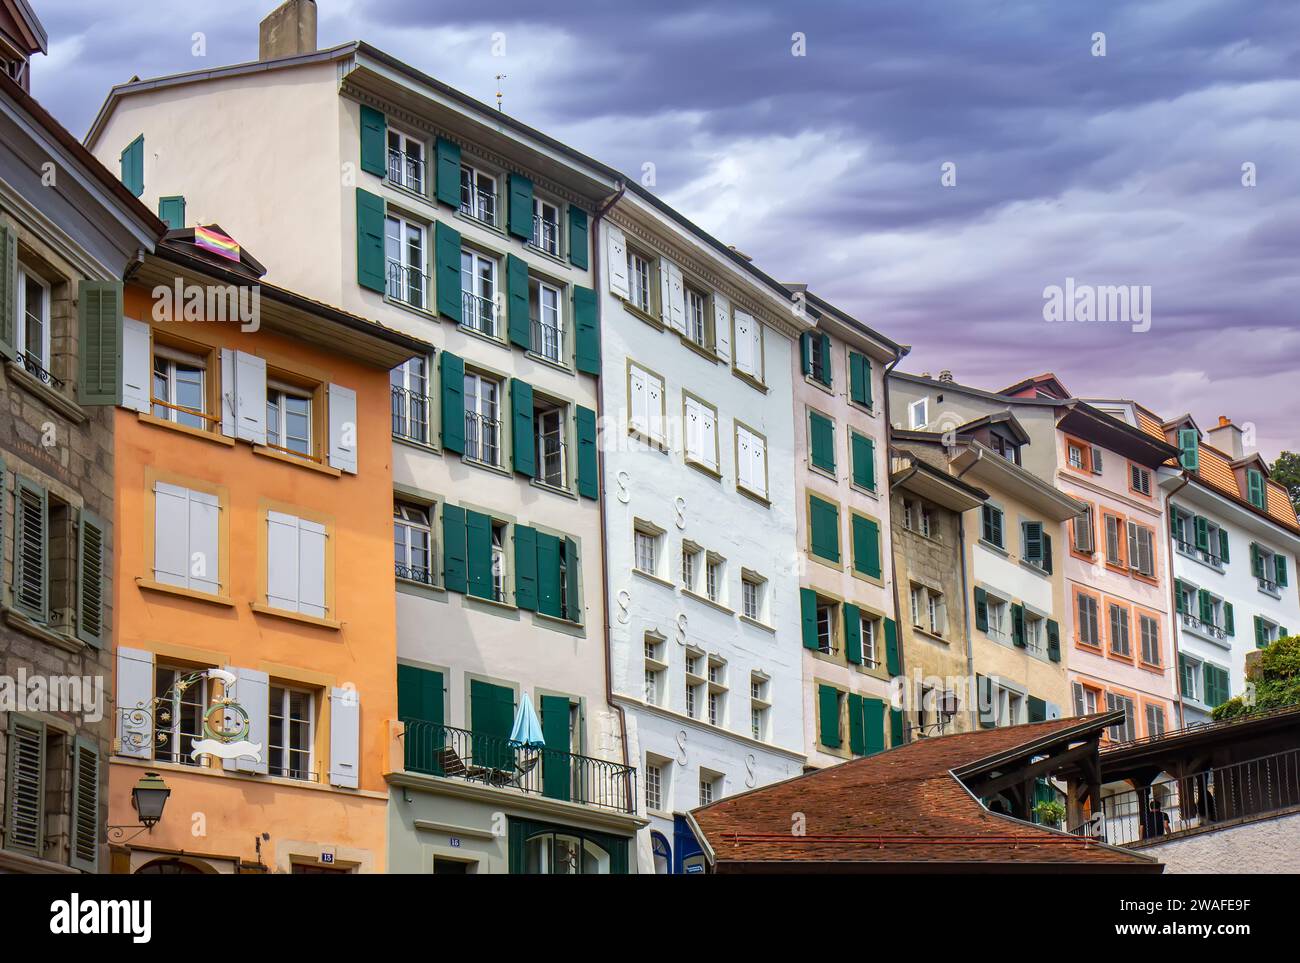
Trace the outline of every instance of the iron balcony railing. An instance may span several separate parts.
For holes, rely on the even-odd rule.
[[[562,329],[557,325],[546,324],[536,319],[531,319],[531,351],[557,363],[561,361],[562,337]]]
[[[1182,624],[1186,627],[1219,640],[1227,640],[1226,630],[1211,622],[1207,622],[1192,614],[1184,612],[1180,616]]]
[[[427,566],[413,566],[404,564],[400,562],[395,562],[395,576],[400,579],[431,585],[433,581],[431,569]]]
[[[460,212],[466,216],[492,226],[496,225],[497,197],[495,193],[481,188],[468,188],[462,181]]]
[[[496,337],[496,312],[494,299],[477,295],[467,291],[462,291],[462,325],[491,337]]]
[[[533,224],[532,245],[550,254],[558,256],[559,225],[555,222],[543,219],[540,215],[535,214],[533,218]]]
[[[35,377],[41,382],[60,390],[65,386],[65,382],[55,376],[41,365],[36,357],[31,352],[18,352],[15,357],[16,361],[21,364],[27,372]]]
[[[395,385],[391,387],[392,433],[395,437],[403,438],[422,443],[429,442],[429,398],[421,393]]]
[[[464,730],[425,720],[405,719],[404,756],[406,771],[474,782],[630,814],[637,812],[636,769],[621,764],[556,749],[514,746],[507,738]]]
[[[388,179],[398,185],[418,193],[423,193],[424,187],[424,161],[394,149],[388,149]]]
[[[390,259],[387,263],[387,296],[421,310],[427,310],[428,275],[411,266],[404,265],[397,261]]]
[[[500,421],[468,410],[465,415],[465,457],[492,465],[498,465],[500,461]]]
[[[1117,794],[1103,799],[1103,838],[1108,843],[1121,846],[1183,832],[1210,829],[1225,822],[1257,816],[1300,805],[1300,749],[1293,749]]]

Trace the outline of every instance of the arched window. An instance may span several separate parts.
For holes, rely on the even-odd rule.
[[[672,870],[671,849],[666,837],[658,832],[651,832],[651,840],[655,874],[662,875],[671,874]]]

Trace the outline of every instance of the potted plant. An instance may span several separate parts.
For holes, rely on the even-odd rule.
[[[1041,824],[1054,828],[1059,828],[1066,816],[1066,809],[1064,804],[1056,800],[1042,800],[1035,804],[1033,812]]]

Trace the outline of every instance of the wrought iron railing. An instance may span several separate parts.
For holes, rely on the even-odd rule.
[[[543,219],[540,215],[534,214],[533,221],[532,245],[550,254],[558,256],[559,238],[559,226],[556,222]]]
[[[1185,612],[1180,615],[1181,622],[1186,627],[1219,640],[1227,640],[1227,631],[1212,622],[1207,622],[1190,613]]]
[[[40,365],[39,360],[29,352],[18,352],[15,358],[27,372],[35,377],[41,382],[60,390],[65,386],[65,382]]]
[[[392,434],[396,437],[403,438],[422,443],[429,442],[429,398],[423,394],[396,386],[391,387]]]
[[[1149,744],[1195,732],[1201,733],[1208,729],[1220,729],[1253,722],[1263,718],[1291,714],[1300,714],[1300,703],[1256,712],[1224,720],[1191,723],[1176,729],[1169,729],[1160,734],[1148,736],[1124,742],[1114,742],[1101,746],[1100,751],[1104,754],[1140,745]]]
[[[496,193],[478,188],[469,189],[462,185],[461,201],[459,209],[462,214],[491,226],[495,226],[496,222],[497,198]]]
[[[618,763],[561,750],[516,746],[506,738],[478,733],[423,720],[405,719],[404,758],[406,771],[469,781],[627,813],[636,813],[636,769]]]
[[[1121,846],[1183,832],[1210,829],[1225,822],[1257,816],[1300,805],[1300,749],[1293,749],[1124,792],[1103,799],[1104,838],[1107,843]]]
[[[496,311],[493,299],[477,295],[466,291],[462,291],[462,325],[491,337],[496,337]]]
[[[555,362],[561,362],[562,340],[562,329],[557,325],[546,324],[534,318],[531,322],[531,351]]]
[[[387,263],[387,295],[391,298],[422,310],[427,309],[428,275],[411,266],[404,265],[397,261],[390,259]]]
[[[500,465],[500,421],[468,410],[465,415],[465,428],[464,451],[465,457],[491,465]]]
[[[395,576],[400,579],[431,585],[433,581],[431,568],[427,566],[414,566],[406,565],[400,562],[395,562]]]
[[[424,187],[424,161],[394,149],[388,149],[388,180],[417,193],[423,193]]]

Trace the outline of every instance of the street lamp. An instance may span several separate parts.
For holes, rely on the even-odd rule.
[[[161,819],[166,801],[171,791],[157,772],[147,772],[132,790],[132,805],[137,812],[142,825],[150,830]]]

